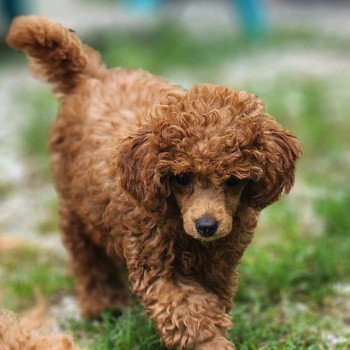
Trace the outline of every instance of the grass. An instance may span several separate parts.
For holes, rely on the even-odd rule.
[[[37,223],[37,230],[40,235],[58,234],[57,233],[57,232],[59,228],[59,220],[58,222],[59,217],[58,213],[59,209],[59,206],[57,197],[54,197],[47,201],[46,206],[47,209],[45,217]]]
[[[68,277],[64,261],[50,251],[43,251],[35,247],[22,245],[15,249],[7,251],[3,251],[0,256],[0,272],[1,280],[7,282],[1,284],[0,293],[3,298],[2,303],[3,307],[19,312],[33,306],[38,295],[50,300],[57,296],[68,293],[72,293],[73,285],[72,280]]]
[[[265,101],[268,111],[299,137],[305,152],[299,164],[295,194],[264,210],[253,244],[248,248],[240,267],[240,282],[232,317],[236,325],[230,332],[230,337],[240,349],[312,349],[350,349],[350,323],[347,312],[350,308],[350,294],[340,294],[335,285],[350,285],[350,218],[348,214],[350,199],[348,152],[350,145],[350,92],[342,85],[340,76],[328,77],[301,77],[287,74],[267,83],[241,86],[259,95]],[[246,43],[243,38],[226,35],[213,39],[207,38],[203,40],[193,37],[179,28],[165,26],[155,31],[128,34],[106,35],[95,42],[92,38],[90,43],[99,49],[110,66],[142,67],[158,74],[164,74],[175,69],[189,69],[198,80],[216,81],[219,63],[239,57],[247,57],[257,50],[264,52],[284,50],[296,46],[301,48],[333,50],[337,54],[347,54],[350,50],[350,44],[341,38],[320,35],[312,32],[279,30],[263,43]],[[32,302],[37,289],[49,299],[56,294],[72,292],[72,282],[67,277],[61,261],[45,253],[44,258],[35,251],[26,249],[13,255],[0,255],[1,275],[7,286],[3,289],[6,306],[16,310],[24,309]],[[72,320],[61,325],[90,350],[148,349],[164,350],[153,327],[139,306],[117,318],[106,312],[101,322],[93,322]],[[29,114],[22,135],[23,155],[44,166],[39,167],[44,173],[48,163],[46,149],[47,131],[57,106],[47,91],[36,90],[22,96],[20,102],[28,106]],[[38,225],[38,231],[44,233],[57,226],[52,216],[56,206],[48,204],[48,218]]]
[[[58,103],[47,89],[42,88],[31,91],[30,95],[25,91],[20,91],[18,98],[20,100],[26,111],[26,118],[21,131],[22,147],[23,154],[26,159],[35,164],[36,172],[42,175],[47,175],[49,171],[48,148],[48,133],[53,120],[56,114]]]
[[[168,24],[164,24],[154,30],[112,33],[100,33],[95,39],[90,37],[89,44],[100,51],[106,63],[110,66],[119,66],[135,68],[141,67],[154,73],[161,74],[174,67],[181,68],[189,68],[193,71],[199,71],[201,76],[205,76],[205,70],[210,69],[212,73],[223,62],[230,58],[240,56],[248,56],[259,51],[273,49],[277,50],[300,45],[316,48],[325,47],[339,51],[343,54],[350,51],[350,47],[347,41],[331,35],[322,36],[312,31],[280,28],[273,31],[269,37],[262,41],[250,41],[245,37],[231,32],[213,37],[209,35],[201,38],[188,33],[185,28]]]
[[[239,305],[232,313],[232,317],[236,320],[236,326],[231,333],[231,338],[236,344],[240,344],[240,349],[310,349],[311,344],[316,349],[326,349],[326,345],[323,342],[318,330],[320,324],[312,313],[301,305],[290,305],[286,304],[271,306],[267,309],[255,304],[253,308],[249,308],[243,305]]]
[[[161,343],[153,325],[147,319],[140,307],[136,307],[126,312],[118,318],[107,312],[103,314],[101,322],[87,322],[85,321],[79,322],[72,320],[64,326],[74,334],[76,340],[80,334],[82,344],[88,344],[88,348],[92,350],[116,350],[123,349],[146,350],[165,350],[166,348]]]
[[[332,290],[332,286],[338,281],[345,282],[349,281],[350,273],[350,265],[344,263],[350,258],[350,239],[348,239],[348,219],[346,214],[347,208],[342,206],[349,199],[345,196],[345,200],[335,201],[328,198],[323,198],[316,202],[316,207],[320,207],[322,211],[322,218],[326,224],[326,230],[314,238],[303,226],[299,221],[299,213],[288,200],[284,200],[270,208],[267,228],[269,231],[257,229],[257,243],[250,246],[242,265],[242,279],[237,297],[247,301],[254,300],[261,302],[280,302],[284,296],[290,300],[306,302],[310,297],[313,301],[321,301]],[[332,230],[331,227],[334,222],[333,214],[336,210],[338,217],[337,228],[343,234],[336,234],[337,230]],[[273,238],[263,243],[259,242],[260,236],[271,234]],[[277,228],[278,232],[273,233]]]

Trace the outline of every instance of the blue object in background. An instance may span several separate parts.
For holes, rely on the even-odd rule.
[[[2,7],[4,15],[6,16],[6,20],[10,23],[14,17],[28,13],[28,0],[0,0],[1,2]]]
[[[161,6],[164,2],[164,0],[124,0],[125,5],[129,8],[133,10],[134,12],[151,14],[155,12],[160,9]]]
[[[265,36],[268,29],[265,0],[231,0],[232,4],[238,12],[241,21],[244,28],[244,31],[248,37],[255,38],[261,38]],[[122,0],[125,6],[134,12],[145,14],[152,14],[157,12],[168,0]]]
[[[266,8],[265,0],[232,0],[233,4],[237,8],[243,25],[246,33],[249,37],[254,38],[260,38],[265,36],[267,32],[268,27],[267,23]]]

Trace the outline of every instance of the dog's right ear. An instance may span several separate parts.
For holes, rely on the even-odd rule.
[[[166,198],[170,195],[170,191],[167,179],[161,173],[158,166],[158,152],[152,139],[153,135],[149,127],[143,126],[120,142],[118,149],[118,153],[114,162],[112,163],[115,168],[114,174],[119,178],[121,186],[126,192],[130,194],[133,199],[144,207],[148,211],[154,212],[165,210]]]

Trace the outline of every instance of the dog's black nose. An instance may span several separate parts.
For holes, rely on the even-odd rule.
[[[199,218],[196,222],[196,228],[200,235],[205,237],[209,237],[213,235],[217,229],[218,225],[217,221],[215,219],[208,217],[201,217],[203,218]]]

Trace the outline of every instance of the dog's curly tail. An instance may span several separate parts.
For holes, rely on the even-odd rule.
[[[85,76],[96,76],[103,71],[99,53],[88,46],[81,43],[79,38],[74,31],[70,30],[55,22],[43,17],[33,16],[19,16],[13,21],[6,39],[9,46],[22,51],[34,60],[32,68],[34,74],[39,76],[54,84],[54,91],[63,94],[68,94],[79,82]]]

